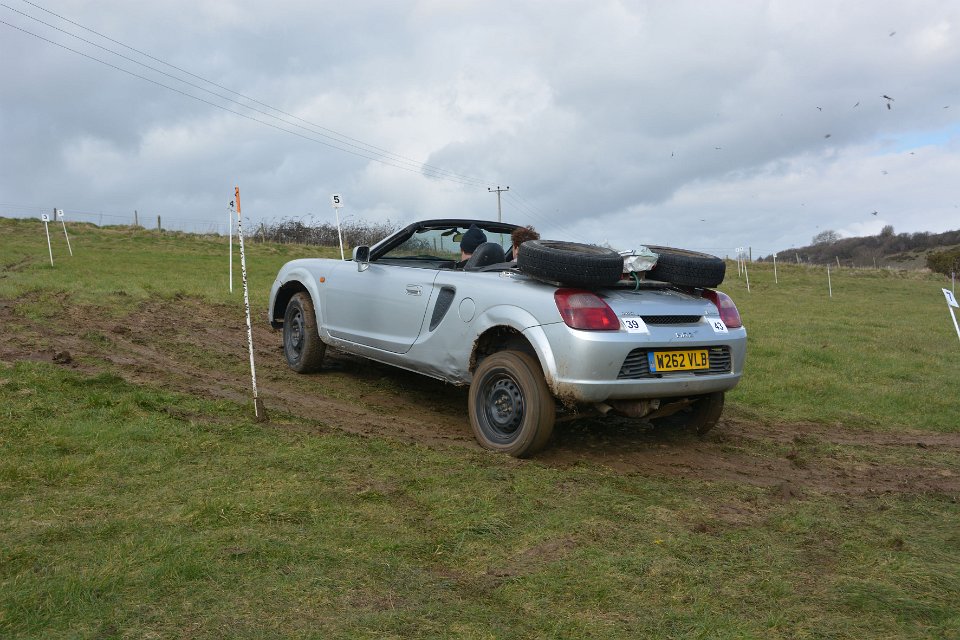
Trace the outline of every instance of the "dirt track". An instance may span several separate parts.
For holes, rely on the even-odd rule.
[[[913,432],[884,433],[812,424],[767,424],[724,419],[703,441],[687,434],[658,432],[635,422],[617,419],[584,419],[558,424],[551,446],[534,462],[560,468],[584,462],[604,465],[617,473],[741,483],[772,488],[787,500],[809,491],[836,494],[902,493],[937,493],[956,499],[960,491],[960,434]],[[0,299],[0,361],[41,360],[91,371],[113,370],[132,382],[144,382],[195,395],[249,401],[245,324],[234,308],[212,307],[191,299],[145,302],[123,323],[104,323],[94,308],[66,306],[67,316],[54,325],[31,322],[16,312],[17,301]],[[329,350],[324,372],[303,377],[288,371],[280,351],[280,337],[259,316],[254,332],[259,381],[265,406],[304,417],[307,424],[320,424],[353,433],[417,442],[435,448],[462,447],[477,449],[466,415],[467,390]]]

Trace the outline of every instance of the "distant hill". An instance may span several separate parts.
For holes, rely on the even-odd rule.
[[[801,262],[811,264],[836,264],[838,259],[842,266],[865,267],[889,267],[905,269],[922,269],[928,267],[926,258],[929,253],[960,248],[960,230],[950,231],[938,234],[924,232],[896,234],[892,226],[886,226],[877,236],[838,238],[835,232],[823,232],[813,239],[818,241],[808,246],[781,251],[776,254],[777,262]],[[772,255],[759,259],[763,261],[772,261]]]

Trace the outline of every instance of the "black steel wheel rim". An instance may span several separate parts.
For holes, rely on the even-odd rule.
[[[525,415],[525,406],[523,392],[515,378],[505,372],[491,373],[483,383],[481,396],[482,400],[481,421],[491,438],[502,443],[508,443],[517,437]]]
[[[299,309],[295,309],[288,323],[286,335],[286,348],[288,356],[294,361],[299,359],[302,353],[305,333],[303,315]]]

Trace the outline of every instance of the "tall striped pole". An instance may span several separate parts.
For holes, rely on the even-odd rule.
[[[267,420],[265,407],[259,398],[256,378],[250,309],[248,291],[248,284],[245,258],[244,241],[242,227],[242,219],[239,188],[238,185],[235,189],[235,198],[237,218],[237,233],[240,251],[242,280],[244,296],[249,354],[256,421],[262,422]]]

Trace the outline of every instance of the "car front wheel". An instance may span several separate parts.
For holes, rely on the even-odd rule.
[[[319,338],[314,307],[310,296],[305,292],[301,292],[294,295],[289,302],[285,312],[283,330],[283,344],[284,354],[290,368],[299,373],[311,373],[320,369],[325,354],[326,346]]]
[[[555,403],[544,378],[539,362],[531,355],[517,351],[501,351],[489,356],[482,361],[475,371],[469,394],[469,413],[471,425],[478,442],[486,448],[516,457],[527,457],[542,449],[550,439],[555,421]]]

